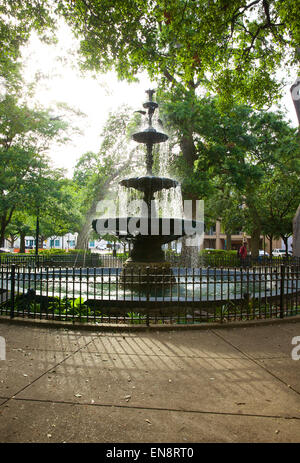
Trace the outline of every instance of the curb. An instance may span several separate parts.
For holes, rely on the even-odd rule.
[[[237,322],[215,323],[207,323],[191,325],[153,325],[147,326],[143,325],[139,326],[135,325],[115,324],[85,324],[65,322],[35,319],[36,320],[22,319],[11,319],[5,316],[0,316],[0,324],[4,323],[10,325],[29,326],[37,328],[69,329],[75,331],[87,331],[106,332],[108,331],[116,333],[121,332],[153,332],[166,331],[199,330],[224,329],[253,327],[283,324],[284,323],[300,323],[300,315],[281,319],[271,319],[253,320]]]

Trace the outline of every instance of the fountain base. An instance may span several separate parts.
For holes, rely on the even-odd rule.
[[[136,290],[145,292],[149,296],[158,289],[167,289],[176,283],[176,279],[172,272],[171,263],[163,261],[164,262],[137,262],[129,258],[124,264],[120,277],[119,284],[125,289]]]

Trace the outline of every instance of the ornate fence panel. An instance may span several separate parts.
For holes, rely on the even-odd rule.
[[[0,316],[35,318],[79,322],[107,323],[170,324],[195,324],[205,322],[226,322],[272,318],[281,318],[300,314],[300,266],[293,266],[246,268],[186,268],[160,269],[154,276],[144,271],[110,267],[94,267],[86,268],[13,266],[1,267],[0,278]]]

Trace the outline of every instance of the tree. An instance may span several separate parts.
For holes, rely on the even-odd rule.
[[[24,211],[18,211],[13,214],[12,219],[8,226],[6,228],[6,238],[13,236],[15,241],[18,236],[20,239],[20,253],[25,253],[25,236],[34,234],[35,225],[33,217],[32,217]],[[11,240],[11,247],[13,247],[13,243]]]
[[[39,172],[34,172],[26,190],[23,191],[27,206],[26,210],[31,216],[34,221],[39,220],[39,235],[41,243],[47,238],[51,236],[60,236],[70,232],[78,231],[79,224],[82,218],[78,206],[78,198],[72,181],[65,178],[61,169],[48,169],[48,171],[44,171],[42,176]]]
[[[22,194],[23,204],[13,214],[10,222],[6,229],[5,234],[6,238],[14,241],[19,235],[20,239],[20,252],[25,252],[25,235],[36,235],[37,219],[39,222],[39,228],[38,232],[39,238],[39,247],[41,247],[44,240],[51,236],[61,236],[68,232],[73,232],[78,231],[78,224],[80,223],[81,217],[77,207],[77,197],[73,183],[69,180],[63,177],[63,172],[59,169],[48,169],[48,171],[43,170],[43,177],[40,173],[35,175],[31,179],[22,189]]]
[[[206,199],[206,216],[212,220],[222,219],[228,236],[231,230],[244,228],[251,236],[252,255],[258,255],[259,241],[266,215],[261,206],[265,204],[263,194],[266,184],[272,184],[276,176],[278,185],[281,179],[293,174],[299,179],[299,143],[297,139],[297,131],[289,126],[280,113],[256,111],[245,105],[233,105],[230,112],[222,113],[216,100],[209,97],[194,99],[192,107],[187,99],[176,98],[170,94],[162,107],[165,120],[170,124],[179,146],[187,123],[192,128],[195,162],[189,165],[186,161],[182,150],[178,157],[177,163],[173,163],[181,174],[183,193],[186,198],[193,196]],[[285,207],[283,197],[281,207]]]
[[[40,39],[47,43],[55,42],[55,25],[57,17],[54,13],[54,4],[48,0],[2,0],[0,6],[0,38],[1,46],[0,69],[0,88],[3,92],[15,90],[19,89],[22,85],[22,74],[21,51],[22,46],[29,40],[30,35],[33,30],[39,34]]]
[[[281,237],[285,244],[287,256],[288,254],[288,237],[292,235],[292,221],[300,201],[299,172],[287,172],[275,170],[273,176],[269,179],[266,182],[261,190],[260,201],[262,220],[262,226],[264,234],[268,236],[270,240],[270,251],[272,251],[272,239]]]
[[[190,89],[196,88],[200,85],[222,95],[231,102],[236,97],[245,102],[251,101],[261,105],[278,96],[280,85],[275,78],[275,72],[278,68],[296,64],[297,58],[296,50],[300,42],[300,31],[297,5],[293,0],[273,0],[236,1],[176,0],[171,2],[164,0],[133,0],[126,2],[122,0],[104,0],[100,2],[84,0],[73,2],[60,0],[58,10],[66,19],[81,42],[80,50],[83,68],[104,72],[111,69],[116,70],[120,78],[133,79],[138,72],[146,70],[152,78],[162,78],[171,85],[181,84]]]
[[[77,239],[77,248],[82,249],[86,248],[91,230],[91,224],[97,213],[97,206],[99,202],[110,196],[111,199],[115,199],[112,194],[112,189],[122,177],[134,169],[141,161],[142,156],[138,157],[137,153],[142,154],[139,147],[135,144],[130,142],[129,135],[139,119],[137,115],[132,116],[132,110],[126,107],[124,107],[115,112],[110,114],[102,132],[102,142],[98,153],[92,153],[90,152],[83,154],[75,166],[73,179],[77,188],[78,193],[80,200],[80,205],[84,218]]]
[[[55,2],[48,0],[3,0],[1,4],[0,37],[3,48],[2,63],[6,70],[8,61],[14,66],[19,56],[20,46],[27,41],[32,30],[36,30],[44,41],[54,40],[55,24],[59,15],[63,16],[81,42],[80,57],[83,68],[104,72],[115,68],[120,78],[134,79],[138,72],[146,70],[152,78],[165,79],[171,86],[177,83],[189,88],[196,88],[200,85],[222,95],[231,102],[236,98],[245,102],[254,102],[260,106],[278,96],[281,84],[276,79],[276,70],[295,65],[299,59],[300,28],[297,3],[292,0],[234,0],[229,2],[225,0],[173,0],[171,4],[168,0],[113,0],[78,0],[74,1],[62,0]]]
[[[10,223],[13,214],[19,207],[23,208],[22,202],[24,198],[23,193],[34,187],[35,175],[37,173],[42,176],[44,171],[48,170],[48,161],[44,155],[52,142],[62,143],[66,141],[65,132],[68,123],[53,117],[50,111],[39,108],[32,108],[20,101],[20,97],[15,93],[9,93],[0,102],[0,154],[1,158],[0,181],[0,245],[3,245],[6,227]]]
[[[231,235],[240,233],[245,227],[245,220],[243,208],[243,204],[228,185],[221,187],[221,185],[215,185],[215,189],[205,201],[205,224],[209,224],[214,225],[217,220],[221,221],[226,235],[226,249],[231,250]]]
[[[248,107],[242,106],[234,106],[230,114],[221,115],[218,111],[214,100],[204,99],[199,103],[199,124],[197,134],[199,138],[197,148],[198,159],[195,163],[195,170],[201,175],[206,174],[210,179],[212,187],[224,194],[230,192],[231,197],[239,205],[243,213],[245,230],[251,235],[251,252],[255,257],[258,253],[260,236],[262,232],[265,214],[262,207],[264,192],[267,184],[272,184],[276,178],[276,183],[280,188],[280,181],[287,176],[293,174],[299,179],[300,166],[299,145],[297,138],[297,131],[289,126],[284,120],[280,113],[267,113],[260,111],[255,111]],[[283,196],[280,207],[285,208]],[[297,180],[295,180],[295,188],[297,188]]]
[[[121,79],[133,80],[139,72],[146,71],[152,79],[157,80],[161,88],[170,90],[170,105],[175,100],[185,102],[185,113],[180,135],[180,146],[187,168],[192,169],[197,158],[195,141],[194,110],[197,105],[197,99],[203,90],[219,95],[218,104],[223,110],[229,110],[237,102],[251,104],[261,108],[275,102],[280,96],[283,86],[282,82],[276,78],[276,70],[296,66],[298,59],[297,48],[300,41],[300,30],[298,18],[298,10],[293,0],[263,0],[235,1],[217,0],[213,1],[199,0],[175,0],[171,2],[164,0],[133,0],[126,2],[122,0],[103,0],[99,2],[88,0],[79,0],[75,2],[60,0],[58,10],[65,18],[80,41],[80,59],[83,68],[103,72],[114,68]]]

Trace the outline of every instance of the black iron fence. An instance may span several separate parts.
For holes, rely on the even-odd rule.
[[[38,255],[30,254],[26,255],[10,254],[0,254],[0,258],[1,266],[8,266],[15,265],[19,266],[46,267],[60,266],[71,267],[98,267],[103,265],[102,261],[102,257],[98,254],[70,253],[64,253],[66,254]]]
[[[209,254],[194,256],[188,256],[183,259],[182,256],[174,254],[167,254],[166,259],[175,266],[182,266],[183,264],[188,267],[213,267],[236,268],[243,267],[241,268],[263,267],[279,267],[282,265],[289,266],[296,265],[300,265],[300,258],[291,256],[282,256],[278,257],[272,256],[262,256],[256,257],[248,256],[243,259],[236,255],[221,255]]]
[[[50,255],[14,255],[0,254],[0,258],[1,266],[10,266],[14,264],[20,266],[27,265],[41,267],[94,267],[117,268],[122,267],[128,256],[124,255],[115,256],[106,254],[91,254],[77,253],[71,254],[68,253],[59,255],[58,254]],[[210,255],[182,258],[182,256],[173,254],[166,254],[166,261],[171,263],[175,267],[189,267],[193,268],[206,267],[229,268],[280,267],[281,265],[290,266],[300,266],[300,258],[291,256],[287,257],[270,257],[262,256],[255,258],[248,256],[244,259],[241,259],[237,256],[222,256]]]
[[[0,316],[35,318],[79,322],[126,324],[194,324],[206,322],[224,322],[270,318],[281,318],[300,314],[300,267],[295,265],[291,266],[249,268],[178,268],[139,269],[94,267],[94,268],[43,267],[17,266],[12,265],[0,268]]]

